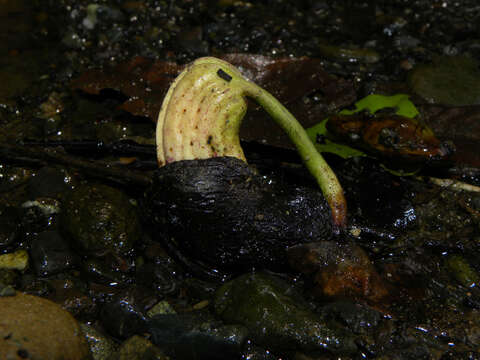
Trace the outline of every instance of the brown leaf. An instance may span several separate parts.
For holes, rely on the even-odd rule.
[[[320,60],[303,57],[275,59],[266,56],[245,54],[229,54],[221,57],[237,67],[248,78],[266,89],[286,105],[302,124],[307,127],[321,120],[326,114],[350,103],[355,100],[355,94],[351,82],[336,78],[324,72]],[[169,85],[184,66],[172,62],[156,61],[141,57],[136,57],[129,61],[110,68],[87,71],[72,81],[71,87],[92,94],[99,94],[104,89],[113,89],[125,94],[128,98],[120,108],[134,115],[148,117],[156,121],[160,107]],[[286,136],[268,117],[263,111],[255,110],[249,112],[242,125],[241,136],[243,140],[263,140],[271,145],[291,146]],[[323,102],[319,105],[305,101],[304,97],[315,92],[321,93]]]
[[[128,100],[120,107],[136,116],[144,116],[156,121],[161,102],[171,82],[181,70],[182,66],[176,64],[171,62],[153,62],[152,60],[142,57],[136,57],[129,61],[110,68],[88,70],[72,81],[71,86],[74,89],[78,89],[90,94],[98,95],[103,89],[112,89],[120,92],[127,96]]]

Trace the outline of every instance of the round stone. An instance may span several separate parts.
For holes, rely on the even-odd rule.
[[[15,296],[8,296],[0,297],[0,358],[15,360],[26,359],[42,359],[59,360],[63,359],[76,360],[91,360],[91,354],[85,337],[79,325],[72,315],[53,302],[39,297],[17,292]]]

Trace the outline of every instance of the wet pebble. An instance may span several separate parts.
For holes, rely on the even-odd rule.
[[[386,285],[375,269],[368,256],[361,248],[351,243],[340,243],[330,241],[298,245],[287,249],[290,264],[293,268],[306,274],[313,274],[315,286],[314,292],[320,297],[333,298],[346,298],[377,303],[382,301],[389,293]]]
[[[38,297],[17,292],[16,296],[0,297],[0,358],[5,359],[26,359],[24,358],[59,360],[67,359],[72,360],[84,360],[91,359],[90,351],[85,338],[78,323],[71,315],[56,304],[48,300]]]
[[[117,269],[117,265],[114,258],[108,257],[102,258],[90,258],[86,260],[82,263],[81,269],[84,275],[85,275],[92,281],[105,285],[117,286],[119,284],[123,284],[129,281],[129,277],[125,274]]]
[[[463,56],[442,56],[435,59],[433,63],[427,64],[418,64],[409,74],[408,81],[409,85],[413,92],[419,95],[428,102],[436,104],[459,106],[480,104],[480,72],[478,63],[474,58]]]
[[[18,211],[13,207],[9,206],[2,209],[0,209],[0,249],[3,249],[12,244],[18,239],[19,232],[18,225]]]
[[[180,280],[176,273],[169,264],[161,263],[153,263],[149,262],[137,267],[137,274],[136,272],[137,283],[151,288],[155,290],[157,295],[172,295],[178,292]]]
[[[59,273],[72,268],[78,264],[78,259],[69,247],[67,243],[57,231],[45,231],[38,234],[37,238],[31,244],[30,252],[32,260],[32,264],[35,271],[39,276],[48,276]]]
[[[333,320],[339,321],[353,332],[357,334],[366,334],[378,326],[383,318],[383,314],[376,310],[365,305],[346,301],[339,301],[324,305],[319,311],[326,318],[330,318]]]
[[[480,276],[470,264],[467,260],[460,255],[450,255],[445,261],[446,270],[462,285],[468,287],[474,287],[480,285]]]
[[[108,360],[113,359],[118,346],[115,341],[111,338],[105,335],[96,329],[92,326],[85,324],[81,324],[81,328],[86,338],[92,354],[93,360]]]
[[[137,334],[145,332],[147,328],[147,312],[157,301],[156,297],[147,289],[142,287],[137,286],[122,290],[117,294],[107,303],[103,306],[100,315],[100,319],[104,328],[113,336],[124,339]]]
[[[152,307],[147,313],[148,317],[153,317],[157,315],[168,314],[175,314],[176,312],[172,306],[166,301],[165,300],[159,302]]]
[[[116,254],[123,255],[129,252],[134,244],[140,237],[140,226],[136,208],[125,194],[114,188],[104,185],[83,185],[70,192],[64,203],[61,221],[64,236],[77,248],[89,254],[110,252]]]
[[[38,233],[49,230],[56,226],[56,221],[57,215],[60,211],[60,204],[58,200],[51,198],[36,198],[38,199],[25,201],[21,206],[20,212],[21,212],[19,224],[19,241],[31,242],[35,238]]]
[[[10,285],[5,285],[1,283],[0,284],[0,297],[2,297],[15,296],[16,292],[14,288]]]
[[[24,292],[33,295],[45,297],[49,295],[53,290],[52,286],[48,282],[43,279],[38,278],[36,275],[30,272],[26,272],[21,278],[19,284],[19,289]]]
[[[320,353],[327,352],[333,354],[352,354],[356,349],[352,334],[337,325],[322,318],[313,312],[301,297],[293,291],[291,285],[271,275],[264,273],[256,273],[252,274],[246,274],[224,284],[216,293],[214,303],[215,312],[226,322],[241,324],[247,327],[254,342],[260,345],[265,345],[274,352],[291,352],[299,349],[306,352]]]
[[[31,199],[35,199],[39,197],[50,197],[55,198],[61,193],[69,189],[68,180],[68,176],[63,172],[57,169],[48,167],[43,167],[33,176],[29,179],[27,187],[28,193]]]
[[[0,255],[0,269],[13,269],[22,271],[26,269],[29,262],[29,258],[28,253],[25,249],[21,249],[14,252]]]
[[[99,305],[94,300],[87,291],[86,284],[79,279],[73,276],[69,277],[65,276],[63,279],[61,274],[58,279],[48,280],[48,285],[50,289],[48,298],[60,305],[71,314],[77,318],[88,319],[97,319]]]
[[[248,332],[245,327],[238,325],[225,325],[205,312],[191,312],[193,313],[173,314],[167,314],[154,316],[149,322],[149,331],[152,336],[152,342],[174,358],[179,360],[200,359],[230,359],[239,358],[243,347],[246,342]]]
[[[169,360],[170,358],[163,353],[159,348],[143,337],[135,335],[123,342],[117,354],[116,355],[115,359],[120,360]]]
[[[18,279],[18,272],[12,269],[0,269],[0,284],[7,285],[14,285],[17,283]]]

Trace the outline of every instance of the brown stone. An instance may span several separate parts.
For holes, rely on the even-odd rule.
[[[326,241],[299,245],[291,247],[287,250],[290,265],[295,269],[305,274],[313,274],[315,286],[314,292],[321,297],[336,298],[348,298],[358,301],[362,300],[371,303],[378,303],[388,296],[389,292],[383,280],[379,275],[365,252],[360,247],[348,242],[344,243],[339,243],[331,241]]]
[[[73,316],[56,304],[48,300],[39,297],[17,292],[16,296],[0,297],[0,359],[17,360],[23,359],[54,360],[66,359],[73,360],[84,360],[91,359],[90,351],[85,337]]]

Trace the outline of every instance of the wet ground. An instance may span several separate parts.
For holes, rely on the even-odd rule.
[[[480,7],[476,1],[276,1],[255,2],[211,1],[117,1],[90,3],[71,1],[2,1],[0,7],[0,137],[0,293],[11,296],[13,290],[51,299],[68,311],[82,324],[95,358],[170,358],[321,359],[340,358],[419,359],[475,359],[480,357],[480,265],[478,261],[480,248],[480,154],[477,147],[480,134]],[[200,263],[177,243],[167,242],[163,233],[152,230],[143,196],[156,166],[153,149],[156,115],[169,84],[185,63],[206,55],[226,58],[285,103],[307,128],[370,94],[409,94],[421,117],[441,140],[455,145],[457,153],[446,162],[427,164],[413,176],[402,176],[384,169],[404,167],[379,157],[342,159],[327,155],[344,188],[349,206],[348,236],[292,246],[274,269],[220,269],[213,263]],[[275,182],[315,188],[286,139],[262,112],[252,106],[241,132],[248,160]],[[448,180],[463,181],[447,187]]]

